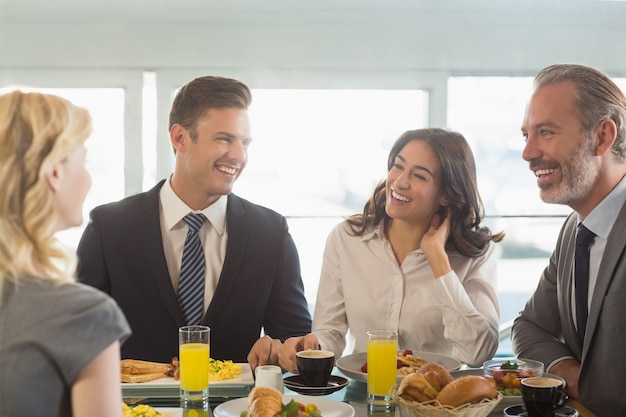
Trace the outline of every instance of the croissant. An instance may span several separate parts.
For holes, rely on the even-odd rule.
[[[254,387],[248,397],[248,417],[272,417],[282,412],[282,393],[274,388],[268,387]]]

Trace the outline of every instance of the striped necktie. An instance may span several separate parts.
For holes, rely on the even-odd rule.
[[[195,325],[200,323],[202,319],[204,311],[204,285],[205,265],[204,252],[200,240],[198,232],[202,225],[206,221],[206,217],[202,214],[189,213],[184,219],[188,226],[188,230],[184,245],[181,266],[178,295],[178,300],[186,325]]]

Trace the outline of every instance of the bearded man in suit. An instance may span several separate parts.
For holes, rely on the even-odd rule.
[[[599,416],[626,415],[626,397],[623,392],[626,374],[626,178],[626,97],[608,76],[595,69],[579,65],[554,65],[541,70],[535,78],[535,89],[527,108],[522,128],[526,143],[523,156],[536,176],[541,197],[545,202],[569,205],[574,211],[566,220],[559,235],[556,247],[534,293],[513,325],[512,333],[513,349],[518,356],[543,361],[548,371],[565,379],[569,396],[577,399]],[[578,284],[574,277],[580,275],[576,263],[583,264],[582,257],[574,257],[577,231],[580,223],[594,234],[590,248],[583,251],[588,253],[588,284]],[[588,292],[581,299],[577,293],[577,287]]]
[[[300,272],[299,257],[284,217],[273,211],[240,198],[230,191],[247,164],[251,134],[248,110],[251,99],[250,89],[240,81],[219,77],[206,76],[192,80],[180,89],[173,102],[169,119],[169,137],[175,156],[174,173],[150,190],[94,209],[78,246],[79,272],[82,281],[108,293],[119,303],[132,328],[133,334],[122,347],[122,357],[168,363],[178,353],[178,328],[184,325],[201,324],[211,327],[211,358],[244,362],[251,351],[255,360],[253,364],[275,363],[281,340],[311,332],[311,322]],[[189,322],[178,299],[182,258],[188,227],[184,219],[190,213],[206,217],[198,232],[204,258],[204,283],[189,292],[197,295],[197,322]]]

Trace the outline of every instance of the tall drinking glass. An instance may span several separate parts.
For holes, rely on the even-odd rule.
[[[209,392],[209,380],[210,334],[210,328],[206,326],[184,326],[179,329],[179,355],[180,377],[180,390],[181,400],[183,407],[197,407],[201,408],[208,404]]]
[[[368,411],[374,413],[378,412],[385,413],[395,410],[395,405],[393,400],[390,395],[390,389],[396,382],[397,378],[396,374],[397,370],[397,332],[393,330],[371,330],[367,332],[368,336],[367,353],[367,371]]]

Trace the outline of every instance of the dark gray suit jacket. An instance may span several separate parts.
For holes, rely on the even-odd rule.
[[[202,323],[211,327],[210,341],[212,358],[246,363],[248,353],[264,328],[266,334],[279,339],[306,334],[311,331],[311,320],[304,294],[297,251],[283,216],[231,194],[228,198],[227,211],[228,243],[223,267],[215,293]],[[183,325],[183,319],[170,278],[163,249],[159,216],[159,192],[162,181],[150,190],[94,209],[90,215],[90,221],[82,236],[77,252],[79,257],[79,280],[109,293],[121,307],[134,333],[122,346],[122,358],[129,358],[165,362],[178,355],[178,328]]]
[[[582,345],[575,327],[572,312],[572,270],[575,246],[577,216],[574,212],[567,219],[560,233],[556,248],[541,278],[537,289],[514,324],[512,329],[513,349],[520,357],[540,360],[547,365],[559,358],[567,356],[573,357],[581,363],[579,386],[580,401],[599,416],[611,416],[626,415],[626,233],[626,204],[621,210],[610,233],[598,272],[598,278],[591,302],[584,345]]]

